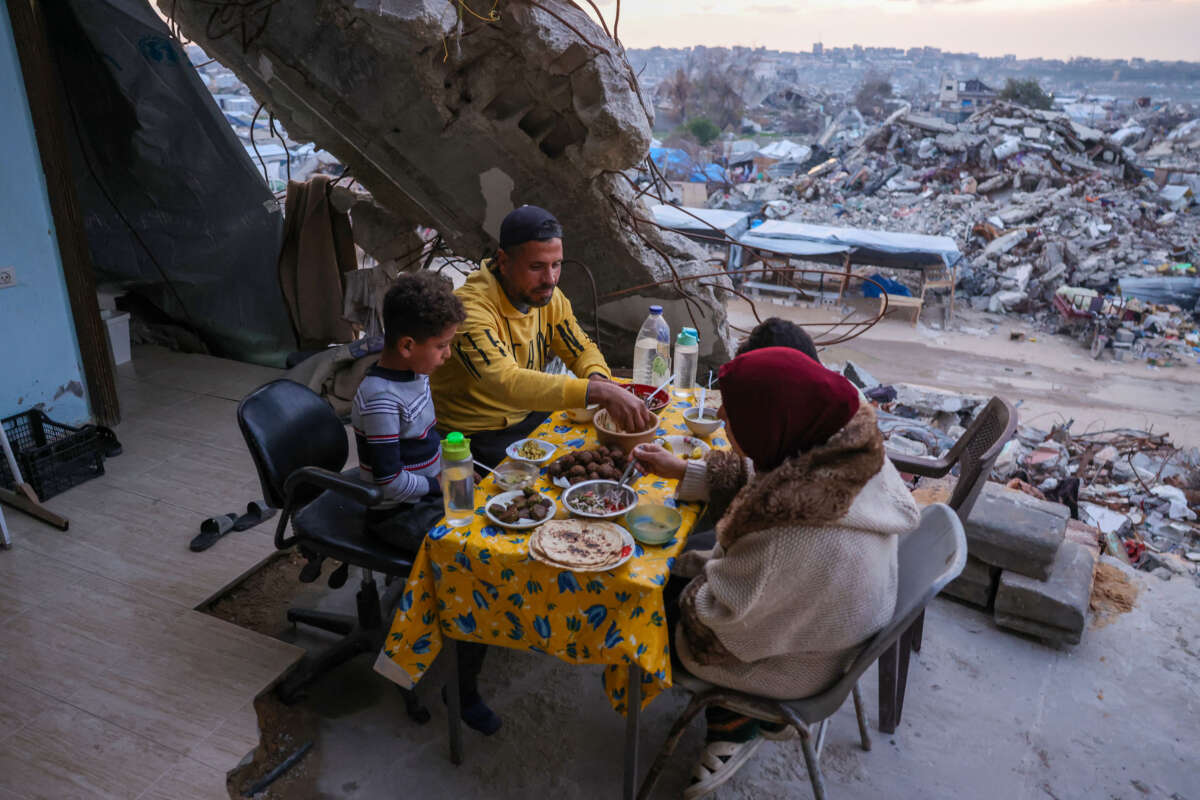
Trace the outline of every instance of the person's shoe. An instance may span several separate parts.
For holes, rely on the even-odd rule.
[[[754,753],[764,741],[760,735],[746,742],[712,741],[706,744],[699,761],[694,767],[691,778],[691,783],[683,793],[684,800],[695,800],[709,794],[728,781]]]
[[[502,726],[502,720],[483,700],[477,691],[460,696],[461,710],[460,717],[471,729],[488,736],[495,734]],[[443,686],[442,693],[442,700],[446,703],[447,693]]]
[[[798,737],[798,732],[791,724],[779,723],[760,722],[759,727],[760,732],[763,738],[773,741],[786,741],[794,739]]]

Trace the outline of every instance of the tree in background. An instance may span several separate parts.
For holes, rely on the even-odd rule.
[[[1005,86],[998,95],[999,99],[1014,102],[1020,105],[1036,109],[1048,110],[1052,107],[1053,101],[1052,97],[1041,88],[1039,82],[1035,79],[1020,80],[1009,78]]]
[[[854,102],[855,107],[865,116],[883,116],[887,101],[891,99],[893,94],[893,86],[886,77],[876,74],[868,74],[856,94]]]
[[[656,92],[656,101],[664,106],[664,118],[676,124],[686,125],[694,119],[705,117],[720,130],[738,129],[747,106],[744,97],[752,81],[758,56],[736,57],[726,52],[711,50],[689,55],[686,66],[677,70],[660,84]]]
[[[706,147],[714,141],[720,135],[721,131],[712,121],[705,117],[698,117],[688,122],[687,127],[688,131],[694,136],[701,146]]]

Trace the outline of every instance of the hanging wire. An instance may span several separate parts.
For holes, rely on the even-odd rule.
[[[272,134],[279,138],[281,145],[284,150],[286,175],[288,183],[291,183],[290,160],[290,153],[287,147],[286,141],[282,135],[276,130],[273,112],[269,112],[269,129]],[[250,132],[253,133],[253,127]]]
[[[262,169],[265,183],[270,187],[270,181],[267,169],[264,161],[257,147],[254,134],[256,122],[265,104],[260,103],[253,117],[249,133],[249,139],[253,149]]]

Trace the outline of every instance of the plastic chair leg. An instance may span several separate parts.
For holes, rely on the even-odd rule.
[[[826,796],[823,777],[819,767],[819,761],[814,749],[813,741],[807,730],[801,730],[801,742],[808,772],[815,800],[825,800]]]
[[[852,693],[860,736],[862,750],[867,751],[871,750],[872,745],[869,733],[869,726],[867,713],[858,682],[856,682],[853,688]]]
[[[710,691],[694,696],[674,724],[645,777],[637,793],[637,800],[647,800],[667,762],[677,746],[684,732],[693,719],[708,706],[719,700],[720,695],[719,691]]]
[[[923,609],[914,622],[910,629],[910,633],[912,640],[912,650],[916,652],[920,652],[922,641],[925,613]]]
[[[899,652],[898,643],[893,643],[880,657],[878,664],[878,696],[879,718],[878,726],[880,731],[886,734],[894,733],[898,718],[896,706]]]

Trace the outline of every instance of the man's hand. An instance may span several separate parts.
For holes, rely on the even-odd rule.
[[[672,454],[660,445],[654,444],[640,444],[633,448],[631,455],[644,472],[666,478],[678,480],[683,478],[686,470],[686,461]]]
[[[589,383],[587,403],[598,403],[607,410],[614,422],[624,430],[630,432],[639,432],[644,431],[656,425],[658,419],[649,410],[641,399],[617,384],[605,381],[594,380]]]

